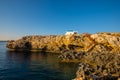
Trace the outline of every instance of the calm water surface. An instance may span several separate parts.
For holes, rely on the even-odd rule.
[[[74,78],[75,78],[75,74],[77,70],[77,64],[70,63],[68,64],[64,63],[60,63],[58,58],[56,57],[59,55],[48,53],[44,53],[36,52],[38,53],[22,52],[11,52],[7,50],[5,46],[6,46],[6,42],[0,42],[0,80],[70,80]]]

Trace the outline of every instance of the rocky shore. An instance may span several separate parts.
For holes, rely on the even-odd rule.
[[[36,51],[53,52],[60,53],[62,54],[58,57],[60,58],[62,62],[77,62],[79,63],[79,67],[77,72],[76,73],[76,78],[73,80],[120,80],[120,33],[105,33],[106,32],[102,33],[91,34],[85,33],[81,34],[65,35],[58,35],[40,36],[26,36],[14,41],[9,41],[6,46],[8,48],[11,50],[18,50],[16,51],[23,50],[32,51]]]

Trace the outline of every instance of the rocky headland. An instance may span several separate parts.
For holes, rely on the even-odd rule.
[[[77,62],[79,63],[79,67],[77,72],[76,73],[76,78],[73,80],[119,80],[120,78],[120,33],[105,33],[106,32],[102,33],[91,34],[85,33],[81,34],[65,35],[58,35],[40,36],[26,36],[14,41],[9,41],[6,46],[8,48],[11,50],[22,51],[20,50],[35,51],[39,51],[50,52],[61,53],[59,57],[62,62]]]

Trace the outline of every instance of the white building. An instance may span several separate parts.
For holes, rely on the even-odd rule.
[[[76,31],[67,31],[65,35],[71,35],[79,33]]]

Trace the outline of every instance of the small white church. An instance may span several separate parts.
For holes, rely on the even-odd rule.
[[[67,35],[71,35],[79,33],[76,31],[69,30],[71,31],[68,31],[64,34]]]

